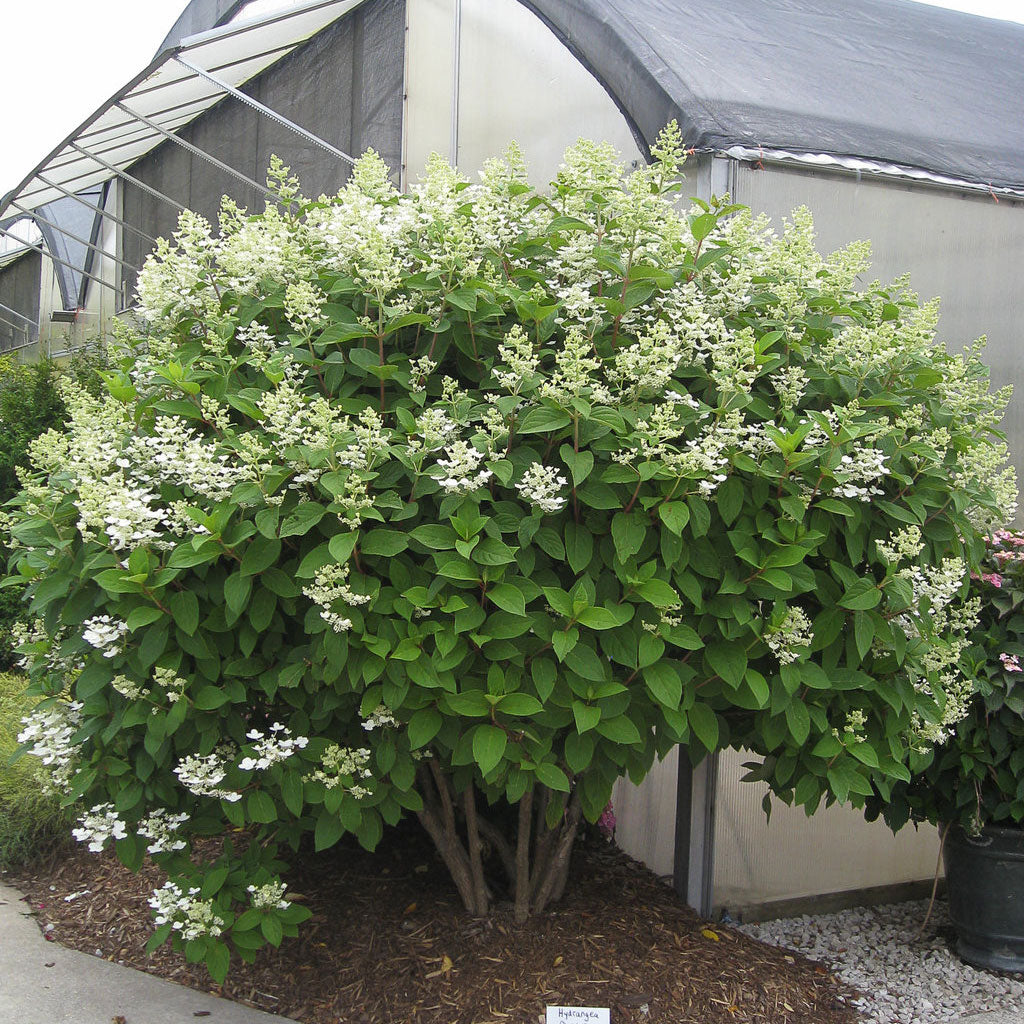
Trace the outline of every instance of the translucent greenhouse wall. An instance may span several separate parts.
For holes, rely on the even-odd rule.
[[[412,182],[421,173],[432,151],[452,158],[452,112],[457,107],[456,162],[462,170],[473,175],[485,160],[503,151],[511,140],[518,141],[524,149],[533,182],[546,183],[555,175],[566,147],[582,136],[612,142],[630,165],[644,159],[625,119],[607,92],[537,17],[516,0],[462,0],[457,61],[455,49],[456,29],[454,0],[407,0],[409,33],[405,144],[406,180]]]

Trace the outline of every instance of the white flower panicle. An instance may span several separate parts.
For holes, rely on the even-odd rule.
[[[567,504],[567,498],[559,493],[567,484],[567,478],[559,474],[557,467],[547,467],[535,462],[528,467],[520,481],[516,483],[516,488],[524,499],[540,508],[542,512],[551,513],[560,511]]]
[[[272,909],[285,910],[293,904],[283,897],[287,889],[287,884],[279,880],[275,880],[258,886],[253,884],[248,886],[247,890],[250,894],[253,907],[257,909]]]
[[[173,932],[177,932],[184,941],[190,941],[204,936],[217,937],[222,934],[225,923],[224,919],[217,915],[212,900],[199,899],[200,887],[193,887],[186,889],[169,879],[161,889],[154,890],[148,903],[155,913],[156,926],[170,924]]]
[[[350,607],[355,607],[369,603],[372,595],[355,593],[348,584],[350,571],[347,564],[332,563],[317,569],[312,583],[303,588],[303,594],[316,604],[320,609],[321,618],[330,625],[335,632],[346,632],[352,628],[352,620],[333,610],[334,603],[339,601]]]
[[[398,724],[390,709],[385,704],[380,704],[362,721],[362,728],[367,731],[372,731],[387,726],[397,726]]]
[[[764,634],[764,641],[776,657],[780,664],[789,664],[797,661],[813,641],[811,622],[806,613],[800,607],[788,606],[782,622]]]
[[[325,750],[319,767],[304,777],[304,781],[320,782],[328,789],[342,788],[357,800],[369,794],[369,790],[356,782],[357,779],[366,780],[372,778],[372,772],[367,766],[371,757],[371,751],[367,748],[348,748],[331,742]]]
[[[269,736],[256,729],[250,730],[245,736],[253,747],[253,754],[245,757],[237,764],[242,771],[264,770],[277,763],[290,757],[297,751],[305,748],[308,744],[308,737],[292,737],[286,727],[277,721],[269,727]]]
[[[104,658],[114,658],[121,653],[124,638],[128,631],[127,624],[108,615],[101,615],[85,620],[82,636],[83,640],[103,653]]]
[[[478,451],[464,440],[459,440],[444,448],[445,458],[437,460],[437,466],[443,473],[438,479],[439,486],[446,492],[461,495],[468,494],[487,484],[493,475],[491,469],[479,469],[487,455]]]
[[[18,744],[28,744],[27,753],[39,759],[49,770],[48,776],[50,787],[63,792],[70,783],[75,771],[79,752],[79,745],[75,743],[73,737],[81,725],[83,704],[79,702],[56,701],[44,707],[37,707],[28,715],[22,718],[22,729],[17,736]]]
[[[88,849],[92,852],[102,852],[108,841],[127,838],[127,827],[111,803],[102,803],[94,806],[79,818],[79,827],[73,829],[72,834],[77,841],[88,843]]]
[[[181,759],[173,770],[181,785],[194,795],[214,797],[230,802],[237,802],[242,798],[240,793],[222,788],[220,784],[226,777],[229,765],[228,750],[219,749],[206,755],[187,755]]]
[[[186,842],[177,835],[182,824],[189,820],[189,814],[184,812],[174,813],[165,808],[157,808],[139,822],[137,826],[138,834],[149,841],[146,852],[152,855],[169,852],[175,852],[186,848]]]

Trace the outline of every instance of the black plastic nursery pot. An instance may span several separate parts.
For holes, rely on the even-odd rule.
[[[1024,972],[1024,829],[985,827],[978,836],[971,836],[958,826],[953,826],[946,837],[943,850],[951,920],[958,936],[957,952],[963,960],[976,967],[1005,971]]]

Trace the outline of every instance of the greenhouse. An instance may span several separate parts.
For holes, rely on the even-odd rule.
[[[810,207],[825,252],[861,236],[873,242],[875,276],[884,281],[908,269],[921,296],[942,295],[941,333],[951,347],[967,346],[981,325],[996,386],[1018,381],[1021,358],[1016,300],[1024,257],[1024,28],[897,0],[727,0],[713,5],[691,0],[379,0],[192,0],[150,62],[0,201],[0,353],[61,355],[102,334],[113,318],[131,310],[136,274],[158,238],[169,236],[184,208],[215,219],[223,194],[255,210],[270,195],[262,182],[272,154],[285,160],[310,196],[338,190],[360,152],[376,149],[401,188],[415,182],[433,151],[470,170],[517,139],[538,182],[551,179],[566,146],[581,136],[611,141],[634,166],[646,160],[663,125],[676,118],[690,151],[689,190],[698,197],[726,194],[779,222],[797,205]],[[693,770],[675,751],[638,787],[620,782],[615,802],[622,848],[674,882],[690,903],[707,914],[721,906],[761,915],[827,896],[837,902],[906,892],[932,877],[937,845],[934,830],[891,832],[837,807],[806,820],[802,812],[778,804],[768,824],[760,807],[764,789],[741,782],[743,755],[729,751]],[[1024,473],[1024,395],[1013,399],[1004,424],[1019,473]],[[813,854],[794,863],[793,845]]]

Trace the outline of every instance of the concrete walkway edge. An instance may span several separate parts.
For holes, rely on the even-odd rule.
[[[108,1024],[122,1016],[127,1024],[230,1024],[295,1024],[286,1018],[269,1014],[170,982],[148,974],[46,941],[18,891],[0,883],[0,1020],[7,1024]]]

